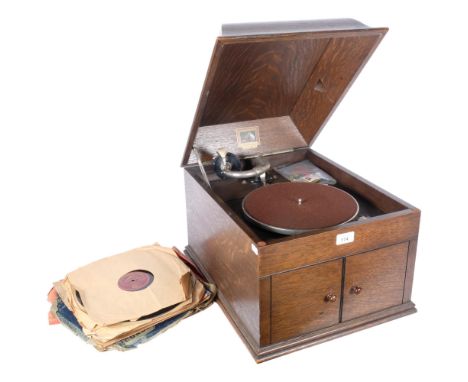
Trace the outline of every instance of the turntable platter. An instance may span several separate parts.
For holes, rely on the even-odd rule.
[[[338,188],[329,185],[290,182],[292,183],[277,183],[259,188],[249,193],[243,200],[243,210],[245,215],[255,223],[268,230],[279,233],[289,235],[332,227],[348,222],[356,216],[359,210],[359,205],[353,196]]]

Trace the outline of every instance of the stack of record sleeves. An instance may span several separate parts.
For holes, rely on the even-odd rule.
[[[158,245],[153,245],[136,249],[96,261],[67,274],[65,278],[54,283],[48,298],[51,303],[49,314],[49,324],[60,323],[72,330],[78,336],[102,351],[110,349],[128,350],[154,337],[189,316],[207,307],[213,302],[216,292],[215,286],[207,282],[188,258],[175,248],[165,248]]]

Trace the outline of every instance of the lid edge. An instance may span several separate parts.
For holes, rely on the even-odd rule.
[[[368,29],[368,26],[354,19],[346,18],[342,19],[307,20],[269,22],[242,23],[224,24],[222,26],[222,37],[246,36],[295,33],[323,31],[343,30],[364,29]]]

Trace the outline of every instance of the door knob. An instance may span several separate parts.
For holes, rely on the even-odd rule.
[[[336,301],[337,300],[337,296],[335,294],[331,293],[330,293],[325,296],[324,301],[328,303],[328,302],[332,302],[332,303]]]
[[[357,295],[359,295],[361,293],[362,289],[361,287],[357,286],[353,286],[351,289],[351,293]]]

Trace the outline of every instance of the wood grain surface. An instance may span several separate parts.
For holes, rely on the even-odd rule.
[[[218,286],[218,302],[258,362],[268,359],[415,312],[411,297],[420,215],[418,209],[308,148],[308,143],[314,140],[386,32],[387,28],[369,28],[354,20],[330,21],[325,22],[276,25],[252,24],[241,27],[227,27],[226,35],[217,39],[184,154],[188,234],[187,251],[209,280]],[[264,236],[246,221],[235,205],[253,187],[242,183],[232,188],[232,182],[218,182],[211,188],[204,182],[192,151],[195,144],[201,152],[203,160],[210,161],[216,150],[223,147],[242,156],[277,153],[267,157],[273,165],[307,159],[336,178],[340,186],[351,193],[372,211],[366,219],[295,236]],[[260,141],[256,148],[239,147],[237,130],[253,126],[259,130]],[[337,246],[337,234],[354,232],[354,241]],[[212,182],[218,181],[210,164],[205,167]],[[243,29],[247,35],[238,35]]]
[[[197,257],[197,261],[201,263],[239,318],[253,339],[258,343],[259,339],[259,282],[257,272],[257,257],[252,251],[251,246],[252,242],[247,234],[242,231],[216,201],[212,199],[189,173],[185,171],[185,180],[187,200],[188,243]]]
[[[417,246],[418,239],[416,238],[409,242],[406,271],[405,274],[405,282],[403,299],[403,303],[409,302],[411,299],[412,290],[414,275],[416,258]]]
[[[365,35],[361,37],[345,38],[333,38],[328,44],[300,96],[297,100],[290,114],[306,141],[312,143],[331,114],[363,67],[385,33],[384,29],[372,35]]]
[[[305,266],[319,262],[359,253],[398,243],[407,241],[417,236],[419,227],[419,213],[408,210],[356,222],[346,224],[340,227],[319,233],[295,237],[262,247],[260,249],[259,276],[266,276],[271,274]],[[353,242],[341,246],[336,246],[336,235],[353,231],[355,238]]]
[[[344,321],[391,307],[402,303],[405,274],[408,249],[408,242],[403,243],[356,255],[347,257],[345,267],[346,269],[343,296],[343,303],[342,320]],[[355,288],[359,288],[359,292],[355,292]]]
[[[217,39],[181,165],[195,163],[191,151],[195,142],[200,150],[209,152],[214,150],[207,144],[215,139],[209,132],[203,131],[199,134],[199,128],[206,126],[228,125],[233,123],[266,119],[273,122],[276,118],[291,117],[297,130],[305,142],[310,143],[317,135],[386,32],[385,28],[365,28],[355,25],[356,30],[348,29],[338,30],[338,23],[333,30],[327,31],[321,30],[275,35],[251,36],[225,36]],[[219,139],[223,139],[216,130],[211,133]],[[208,137],[206,148],[204,141]]]
[[[261,362],[287,354],[299,350],[331,340],[393,320],[417,312],[415,305],[411,302],[402,304],[386,309],[350,320],[344,322],[295,337],[289,340],[279,342],[258,349],[249,347],[249,349],[257,362]],[[249,345],[245,342],[248,347]]]
[[[307,347],[315,345],[377,325],[381,324],[388,321],[402,317],[417,312],[414,303],[409,302],[350,320],[331,326],[301,335],[288,340],[282,341],[261,346],[253,340],[243,323],[224,296],[222,292],[219,292],[216,300],[230,322],[250,352],[257,363],[263,362]],[[213,280],[198,260],[191,248],[187,246],[186,253],[192,258],[202,271],[206,278],[212,282]]]
[[[271,342],[277,342],[338,323],[339,319],[342,273],[342,260],[338,260],[272,276],[271,296]],[[334,296],[334,301],[326,301],[327,295]]]
[[[267,277],[259,279],[260,295],[260,340],[259,345],[262,346],[269,345],[271,342],[271,286],[272,282],[271,277]]]
[[[220,59],[218,72],[216,72],[201,122],[201,126],[283,116],[288,115],[321,55],[328,43],[328,39],[280,39],[272,41],[253,41],[248,43],[241,41],[223,46],[223,53]]]

